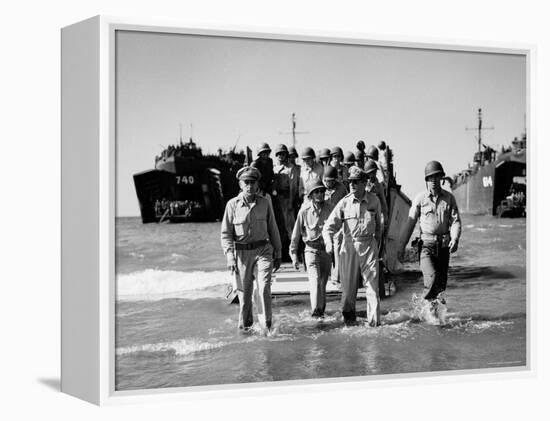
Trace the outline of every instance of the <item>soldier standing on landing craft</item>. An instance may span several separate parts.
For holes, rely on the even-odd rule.
[[[273,191],[273,204],[282,244],[284,252],[286,252],[285,248],[288,248],[295,222],[295,218],[291,192],[291,184],[292,168],[288,161],[288,150],[285,144],[278,144],[274,152],[277,160],[277,164],[273,170],[274,174]],[[289,257],[282,256],[284,259]]]
[[[324,226],[323,233],[327,253],[339,253],[339,259],[342,289],[342,312],[345,323],[355,322],[356,318],[357,283],[360,274],[364,281],[366,293],[367,307],[367,321],[372,326],[378,326],[380,322],[380,315],[378,251],[383,229],[381,218],[381,207],[380,202],[374,194],[366,191],[366,176],[363,170],[357,167],[351,167],[349,177],[351,193],[344,197],[336,206],[331,213]],[[333,250],[333,237],[343,227],[343,240],[339,250]]]
[[[238,327],[245,330],[251,327],[253,323],[252,300],[255,279],[254,272],[257,268],[256,284],[259,294],[258,313],[263,315],[260,321],[267,329],[271,329],[272,321],[271,296],[271,278],[273,270],[278,270],[281,259],[281,243],[271,203],[267,198],[258,194],[258,182],[261,176],[256,168],[250,166],[241,168],[237,174],[241,191],[239,195],[227,202],[221,226],[221,244],[227,259],[227,266],[230,271],[239,275],[240,283],[237,288],[240,307]]]
[[[430,161],[425,168],[425,178],[427,189],[416,196],[410,209],[408,219],[402,231],[399,252],[400,261],[403,259],[405,247],[415,227],[417,220],[420,220],[420,266],[423,274],[424,286],[423,298],[437,305],[436,299],[444,304],[446,299],[441,294],[446,290],[450,252],[454,253],[457,249],[461,232],[461,222],[457,205],[453,194],[441,188],[441,180],[445,175],[442,165],[437,161]]]
[[[292,205],[294,212],[295,218],[301,205],[301,201],[299,187],[300,189],[300,180],[301,166],[296,164],[296,158],[299,156],[294,146],[290,146],[288,149],[288,162],[291,169],[290,182],[290,194]]]

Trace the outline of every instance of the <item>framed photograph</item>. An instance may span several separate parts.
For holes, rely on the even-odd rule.
[[[163,396],[186,397],[191,392],[228,393],[262,387],[277,387],[385,379],[523,372],[531,371],[529,252],[529,162],[531,46],[437,44],[413,40],[382,39],[318,33],[250,32],[237,28],[193,27],[96,17],[62,29],[62,391],[97,404]]]

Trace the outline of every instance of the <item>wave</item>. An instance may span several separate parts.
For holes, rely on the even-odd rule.
[[[226,345],[226,343],[222,341],[212,342],[204,341],[194,338],[184,339],[171,342],[163,343],[138,345],[116,349],[116,355],[121,356],[129,354],[162,353],[179,356],[182,356],[198,352],[211,350],[220,348]]]
[[[120,301],[149,301],[170,298],[185,298],[190,299],[213,298],[220,298],[224,297],[225,288],[221,287],[230,283],[230,275],[225,271],[206,272],[202,271],[185,272],[179,271],[167,270],[145,269],[147,270],[126,274],[120,274],[116,276],[117,288],[117,299]]]

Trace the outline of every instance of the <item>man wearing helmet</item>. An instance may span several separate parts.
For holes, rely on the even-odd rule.
[[[275,149],[275,155],[277,160],[277,164],[274,168],[274,180],[273,189],[275,194],[273,203],[283,247],[288,246],[292,233],[295,221],[294,211],[291,192],[291,184],[292,168],[288,161],[288,150],[285,144],[279,144]]]
[[[427,189],[416,196],[412,204],[407,221],[402,230],[399,255],[402,260],[405,248],[418,220],[420,221],[420,266],[423,274],[424,286],[423,298],[430,301],[436,305],[438,301],[446,303],[442,294],[446,289],[450,253],[456,252],[461,234],[461,222],[455,198],[451,193],[442,189],[441,180],[445,175],[442,165],[437,161],[430,161],[425,168],[425,179]]]
[[[343,150],[338,146],[336,146],[331,149],[330,154],[331,157],[330,164],[332,167],[336,168],[338,176],[338,181],[343,182],[341,183],[347,182],[348,174],[348,170],[346,166],[342,162],[344,158]]]
[[[367,307],[367,321],[372,327],[380,324],[378,251],[383,229],[381,221],[381,209],[380,202],[374,194],[366,191],[366,176],[363,170],[357,167],[352,167],[349,174],[350,188],[350,194],[346,195],[335,207],[327,220],[323,229],[323,235],[327,253],[331,254],[335,252],[339,253],[340,277],[342,288],[342,312],[345,323],[355,322],[356,318],[357,283],[360,275],[365,284]],[[338,250],[333,250],[333,238],[340,229],[343,228],[343,241]]]
[[[303,164],[301,167],[300,182],[300,197],[304,199],[305,191],[305,186],[311,181],[318,180],[322,180],[324,169],[320,163],[315,161],[315,154],[314,150],[310,147],[306,147],[302,152],[301,157]]]
[[[291,200],[294,212],[294,216],[296,216],[301,205],[300,190],[300,182],[301,166],[296,163],[296,158],[299,156],[294,146],[288,146],[288,164],[291,169],[290,182],[290,192]]]
[[[306,189],[308,200],[299,211],[292,235],[290,247],[290,253],[294,267],[299,270],[298,253],[300,237],[305,245],[304,255],[310,287],[310,297],[312,317],[323,317],[326,304],[326,286],[331,270],[331,256],[327,254],[322,235],[322,228],[331,211],[331,207],[325,200],[325,185],[319,180],[312,180],[307,184]]]
[[[265,195],[272,195],[273,191],[273,162],[270,157],[271,149],[267,143],[263,142],[258,146],[257,151],[257,157],[251,165],[256,168],[260,171],[261,177],[259,181],[259,191]]]

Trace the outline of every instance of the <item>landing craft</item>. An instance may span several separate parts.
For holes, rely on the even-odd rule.
[[[203,155],[201,148],[190,137],[188,142],[184,143],[180,135],[180,141],[178,145],[171,145],[163,150],[159,156],[155,157],[155,165],[153,169],[138,173],[133,176],[142,219],[142,223],[161,222],[211,222],[221,220],[226,202],[238,194],[239,190],[236,173],[244,164],[251,152],[247,147],[247,152],[235,152],[235,147],[227,152],[219,150],[217,155]]]
[[[526,187],[527,183],[526,176],[526,132],[522,134],[521,138],[515,138],[506,149],[502,148],[500,153],[489,146],[483,144],[481,138],[481,131],[485,129],[482,125],[482,118],[481,109],[478,109],[478,151],[474,155],[473,163],[468,165],[468,168],[453,176],[452,190],[457,202],[460,212],[474,214],[485,214],[503,217],[526,217]]]

